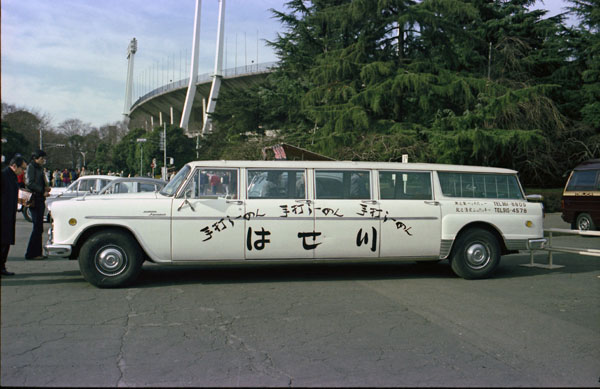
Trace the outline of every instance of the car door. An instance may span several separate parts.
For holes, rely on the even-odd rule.
[[[197,168],[189,178],[183,189],[173,201],[172,206],[172,245],[173,261],[232,260],[244,260],[244,208],[243,203],[239,198],[239,169]]]
[[[438,257],[440,252],[441,226],[441,208],[438,202],[433,200],[432,181],[432,172],[398,171],[378,171],[380,206],[382,210],[381,237],[380,257],[398,257],[425,258]]]
[[[315,198],[314,203],[315,225],[313,233],[305,237],[306,243],[314,246],[315,258],[360,258],[379,257],[379,238],[381,211],[377,200],[372,198],[371,172],[367,170],[315,170]]]
[[[245,201],[245,220],[246,224],[245,245],[245,253],[246,259],[302,259],[313,258],[314,250],[305,244],[306,240],[302,235],[314,232],[314,212],[308,199],[306,187],[307,177],[305,169],[248,169],[246,176],[247,197]]]

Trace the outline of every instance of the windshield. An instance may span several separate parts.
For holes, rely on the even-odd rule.
[[[165,196],[169,196],[170,197],[174,195],[187,176],[191,169],[189,165],[185,165],[170,181],[159,193]]]

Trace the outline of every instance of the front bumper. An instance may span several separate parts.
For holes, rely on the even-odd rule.
[[[48,244],[44,246],[48,256],[69,257],[71,254],[72,250],[72,246],[70,245],[60,245]]]
[[[51,226],[48,231],[48,239],[46,244],[44,247],[47,256],[70,257],[72,250],[72,245],[57,244],[53,244],[53,230]]]

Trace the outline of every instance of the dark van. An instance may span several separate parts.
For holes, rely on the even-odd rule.
[[[571,173],[565,187],[561,203],[562,209],[562,219],[571,224],[571,229],[586,230],[595,230],[600,224],[600,159],[589,160],[577,166]]]

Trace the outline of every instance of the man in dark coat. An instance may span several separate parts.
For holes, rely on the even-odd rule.
[[[10,247],[15,243],[15,229],[17,204],[19,185],[17,176],[25,172],[27,164],[22,156],[16,156],[10,161],[9,166],[2,170],[1,179],[1,254],[0,260],[1,274],[5,276],[15,275],[6,269],[6,263]]]
[[[26,186],[32,192],[33,204],[31,211],[33,228],[25,255],[25,259],[32,259],[37,260],[46,258],[43,254],[42,240],[43,228],[43,223],[45,208],[45,199],[49,194],[51,188],[49,187],[44,174],[43,166],[46,162],[46,153],[42,150],[38,150],[32,154],[32,160],[27,168],[26,175]]]

